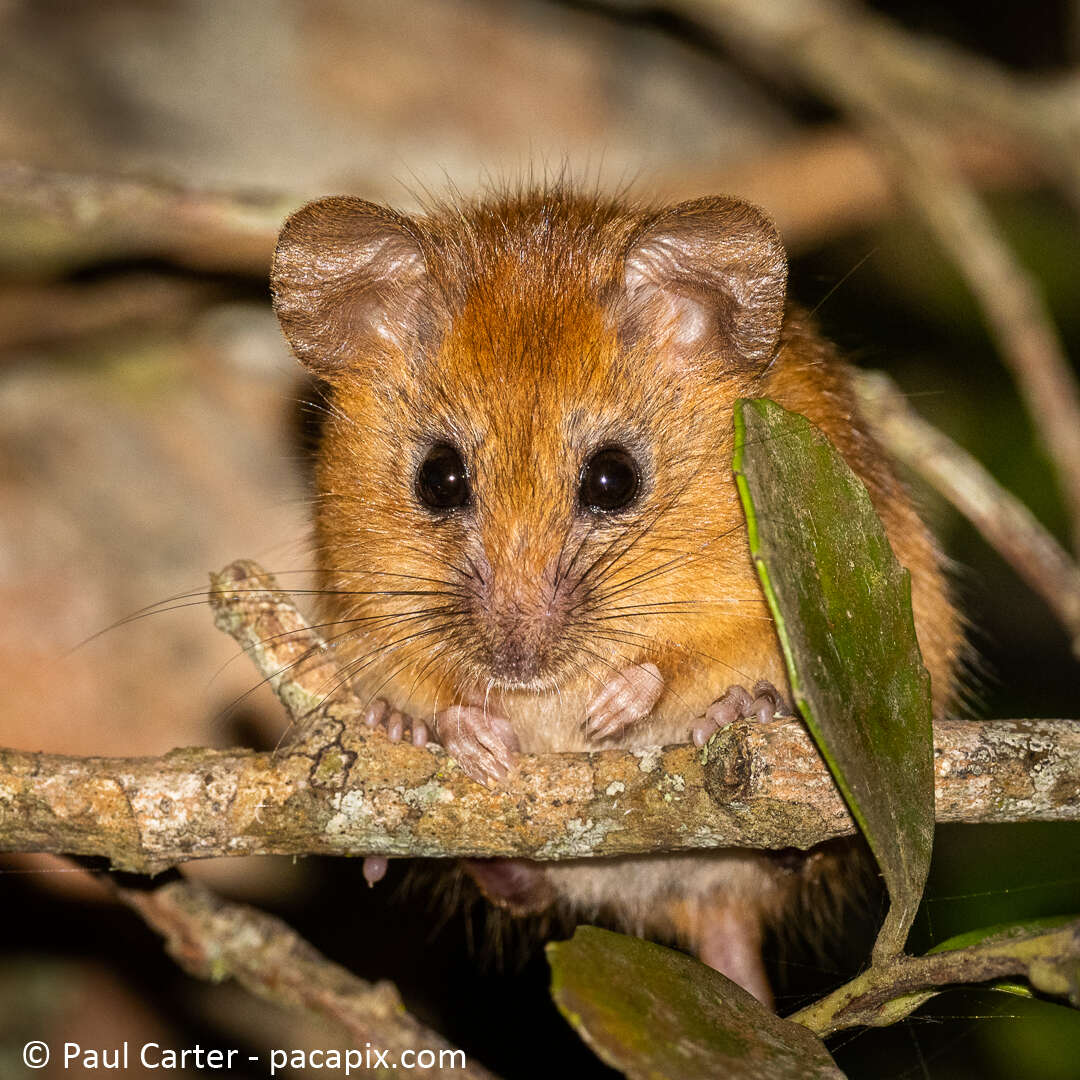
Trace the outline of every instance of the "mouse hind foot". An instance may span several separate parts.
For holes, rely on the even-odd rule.
[[[441,744],[446,751],[471,778],[490,787],[502,781],[514,767],[514,754],[520,749],[517,737],[509,721],[495,710],[479,704],[454,705],[436,714],[430,722],[423,721],[391,706],[386,700],[376,699],[367,710],[363,721],[369,728],[381,728],[392,742],[409,741],[419,747],[434,743]]]

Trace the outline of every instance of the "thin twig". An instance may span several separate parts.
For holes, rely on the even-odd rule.
[[[848,983],[789,1017],[824,1038],[846,1028],[865,1026],[882,1026],[898,1022],[949,985],[982,983],[1019,976],[1028,980],[1035,988],[1048,995],[1065,997],[1075,1006],[1080,1006],[1080,920],[1054,919],[987,931],[985,938],[965,948],[936,950],[925,956],[899,956],[886,963],[875,964]]]

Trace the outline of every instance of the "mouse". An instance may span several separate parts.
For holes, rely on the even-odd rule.
[[[934,716],[942,716],[956,690],[964,636],[938,545],[856,405],[851,369],[787,294],[788,260],[779,232],[764,211],[735,197],[711,196],[669,205],[583,192],[561,183],[445,200],[411,215],[349,195],[324,197],[292,213],[279,235],[271,275],[274,309],[297,360],[327,386],[326,417],[315,468],[314,545],[322,617],[345,673],[372,701],[365,719],[395,739],[439,743],[478,783],[512,786],[515,754],[704,743],[718,728],[744,718],[763,723],[792,712],[783,654],[749,552],[746,525],[732,470],[734,402],[766,396],[817,424],[865,484],[899,561],[910,571],[916,633],[932,683]],[[773,999],[761,952],[764,933],[843,885],[846,857],[819,851],[792,859],[745,849],[541,863],[520,859],[467,861],[466,868],[490,901],[520,915],[556,908],[684,947],[768,1004]],[[371,859],[364,874],[377,880],[386,860]]]

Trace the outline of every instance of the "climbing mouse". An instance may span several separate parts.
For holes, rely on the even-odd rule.
[[[704,741],[719,724],[788,712],[789,689],[778,639],[750,560],[745,524],[732,473],[733,405],[737,398],[767,396],[818,424],[866,484],[900,562],[910,570],[916,628],[940,716],[953,690],[962,636],[934,542],[856,408],[847,368],[786,297],[787,260],[778,232],[760,210],[734,198],[710,197],[665,208],[550,187],[437,206],[413,217],[352,197],[331,197],[309,204],[287,219],[274,256],[272,283],[276,313],[298,359],[329,385],[328,415],[316,466],[315,538],[323,611],[346,672],[373,700],[368,722],[385,725],[392,738],[437,739],[469,775],[484,783],[512,783],[513,754]],[[807,859],[794,870],[763,852],[722,851],[544,864],[513,860],[469,864],[488,897],[518,912],[558,904],[583,917],[607,916],[629,930],[677,940],[764,1000],[770,997],[759,949],[764,926],[781,919],[833,864]]]

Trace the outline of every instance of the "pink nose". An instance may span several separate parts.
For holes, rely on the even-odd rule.
[[[516,682],[527,682],[542,672],[546,650],[553,629],[552,620],[547,610],[546,598],[539,598],[534,595],[527,600],[520,596],[500,597],[492,612],[491,657],[492,674],[496,677]]]

